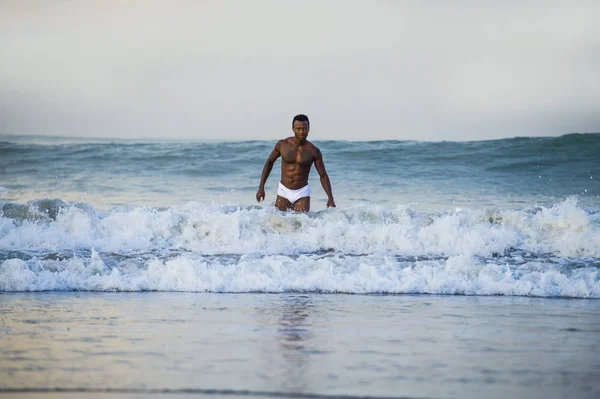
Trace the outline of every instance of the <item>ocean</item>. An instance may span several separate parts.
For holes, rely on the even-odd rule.
[[[241,397],[506,397],[598,397],[600,388],[600,134],[571,134],[558,137],[526,137],[474,142],[363,141],[312,141],[321,149],[338,208],[326,209],[326,199],[314,167],[311,173],[311,213],[283,213],[273,208],[280,169],[278,161],[266,185],[266,200],[259,204],[254,200],[262,168],[276,141],[210,142],[62,138],[0,135],[0,354],[0,391],[4,396],[141,397],[148,394]]]

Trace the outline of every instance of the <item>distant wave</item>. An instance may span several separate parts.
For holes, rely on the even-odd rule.
[[[176,144],[187,143],[207,143],[212,144],[235,143],[256,143],[260,144],[265,142],[265,140],[246,140],[242,141],[224,140],[226,141],[216,140],[172,139],[167,138],[159,139],[145,139],[109,137],[60,136],[44,135],[34,135],[4,134],[0,133],[0,144],[6,144],[19,143],[32,144],[37,143],[41,145],[86,144],[125,144],[136,145],[141,144],[164,143],[164,142]],[[600,132],[584,132],[582,133],[568,133],[558,136],[518,136],[494,139],[486,139],[466,141],[459,141],[443,140],[437,142],[452,142],[463,143],[490,142],[490,143],[510,140],[563,139],[574,139],[600,135]],[[368,140],[356,141],[334,140],[321,140],[321,142],[326,141],[330,141],[352,143],[371,143],[394,142],[415,143],[424,142],[416,140]],[[434,143],[437,141],[425,141],[428,143]]]
[[[487,141],[455,142],[375,141],[366,142],[318,141],[332,170],[345,170],[350,163],[355,176],[362,179],[375,173],[379,175],[444,180],[463,177],[468,173],[472,178],[483,172],[497,173],[493,177],[502,184],[507,172],[517,177],[526,176],[516,183],[525,183],[534,174],[542,171],[554,173],[558,178],[565,177],[560,183],[564,185],[571,181],[571,172],[588,174],[587,179],[595,172],[600,173],[600,134],[571,134],[558,137],[512,138]],[[207,177],[245,174],[249,170],[260,170],[274,142],[256,141],[213,143],[181,142],[70,142],[57,144],[21,143],[16,140],[0,146],[0,168],[5,167],[7,177],[38,174],[40,178],[47,178],[58,170],[64,175],[71,175],[83,170],[102,171],[113,174],[136,174],[155,171],[174,176]],[[475,165],[482,170],[471,170]]]

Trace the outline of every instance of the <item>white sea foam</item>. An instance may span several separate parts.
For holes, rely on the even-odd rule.
[[[565,257],[600,257],[600,215],[589,213],[578,207],[575,200],[569,199],[550,208],[541,208],[531,211],[498,211],[464,210],[442,213],[428,213],[401,206],[392,211],[374,206],[360,206],[343,211],[330,210],[314,214],[283,214],[271,209],[255,208],[229,208],[211,207],[199,203],[159,210],[148,208],[117,209],[100,215],[93,210],[73,206],[61,210],[55,220],[17,220],[6,217],[0,218],[0,250],[58,251],[95,248],[101,252],[155,251],[176,248],[203,254],[292,254],[328,251],[357,254],[387,253],[407,255],[442,255],[446,256],[469,255],[489,256],[514,249],[538,253],[549,253]]]
[[[436,293],[441,294],[600,297],[598,266],[600,255],[600,216],[580,209],[573,198],[550,207],[527,210],[459,210],[442,213],[427,213],[402,205],[392,211],[380,207],[364,205],[342,211],[334,209],[313,214],[283,214],[271,209],[212,207],[197,203],[160,210],[149,208],[126,208],[99,214],[90,207],[66,206],[54,218],[0,218],[0,286],[0,291],[55,290],[142,290],[240,292],[256,291],[265,292],[302,291],[364,293]]]
[[[29,261],[11,259],[0,263],[0,291],[80,290],[105,291],[143,291],[147,290],[209,292],[284,292],[288,291],[350,293],[415,293],[481,295],[513,295],[600,298],[600,284],[597,267],[582,268],[568,274],[556,268],[536,262],[526,263],[514,271],[506,265],[483,262],[464,255],[441,260],[406,262],[388,256],[370,255],[355,257],[339,255],[303,255],[296,257],[277,255],[262,257],[243,256],[236,264],[224,264],[218,259],[184,255],[165,260],[151,259],[140,268],[131,268],[127,264],[107,267],[95,250],[89,259],[55,260],[42,265],[39,260]]]

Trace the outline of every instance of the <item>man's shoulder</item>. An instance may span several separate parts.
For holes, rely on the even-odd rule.
[[[314,151],[320,151],[318,147],[311,142],[307,140],[306,143],[306,144],[308,147],[310,149]]]
[[[289,144],[289,138],[285,138],[278,140],[276,144],[276,147],[280,147],[280,146]]]

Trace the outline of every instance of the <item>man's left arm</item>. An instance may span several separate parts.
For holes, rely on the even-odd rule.
[[[320,150],[316,148],[314,161],[315,167],[320,177],[321,184],[328,198],[327,204],[327,208],[332,207],[336,207],[333,196],[330,181],[328,175],[326,171]]]

